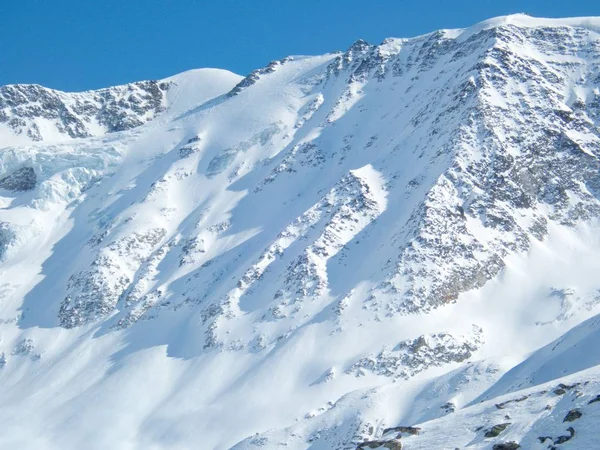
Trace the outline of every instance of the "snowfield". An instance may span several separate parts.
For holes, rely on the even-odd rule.
[[[359,40],[344,52],[284,58],[243,77],[218,69],[198,69],[167,78],[81,93],[64,93],[34,85],[0,86],[0,449],[285,449],[289,450],[420,449],[600,449],[596,425],[600,419],[600,110],[600,18],[542,19],[516,15],[492,19],[463,30],[443,30],[410,39],[388,39],[376,46]]]

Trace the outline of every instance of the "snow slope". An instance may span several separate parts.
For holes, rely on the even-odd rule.
[[[600,18],[539,19],[518,15],[492,19],[464,30],[444,30],[410,39],[388,39],[376,46],[359,40],[345,52],[284,58],[243,78],[223,70],[200,69],[168,78],[83,93],[63,93],[36,86],[4,86],[0,94],[0,448],[237,449],[474,448],[549,448],[598,449],[592,425],[598,420],[600,372],[595,354],[600,308]]]

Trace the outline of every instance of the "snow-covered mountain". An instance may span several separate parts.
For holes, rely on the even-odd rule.
[[[244,78],[223,70],[200,69],[172,77],[82,93],[64,93],[34,85],[3,86],[0,95],[0,448],[55,449],[286,449],[291,450],[600,448],[594,425],[600,418],[600,196],[600,18],[540,19],[517,15],[493,19],[463,30],[443,30],[411,39],[388,39],[376,46],[359,40],[346,51],[317,56],[296,56],[276,61]]]

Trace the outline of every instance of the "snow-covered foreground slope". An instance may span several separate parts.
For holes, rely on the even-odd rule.
[[[276,61],[244,78],[225,71],[207,69],[192,71],[166,79],[77,94],[62,93],[37,86],[0,87],[0,359],[0,448],[244,449],[467,448],[600,448],[593,426],[600,416],[600,369],[597,355],[600,290],[600,18],[546,20],[517,15],[493,19],[465,30],[444,30],[411,39],[389,39],[376,47],[360,40],[344,52]]]

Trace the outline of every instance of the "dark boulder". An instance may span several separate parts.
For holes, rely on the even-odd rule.
[[[588,405],[591,404],[598,402],[600,402],[600,395],[597,395],[595,398],[591,399],[588,403]]]
[[[494,426],[488,431],[483,435],[487,438],[491,438],[496,437],[506,429],[512,423],[502,423],[504,424],[499,424]]]
[[[577,409],[572,409],[574,410],[570,410],[563,420],[563,422],[572,422],[580,418],[582,415],[581,411]]]
[[[521,448],[521,446],[517,443],[513,441],[509,441],[511,442],[500,443],[493,446],[493,450],[517,450]]]
[[[568,441],[574,437],[575,433],[574,427],[570,427],[566,430],[569,432],[569,436],[563,435],[558,437],[554,440],[554,444],[562,444]]]

